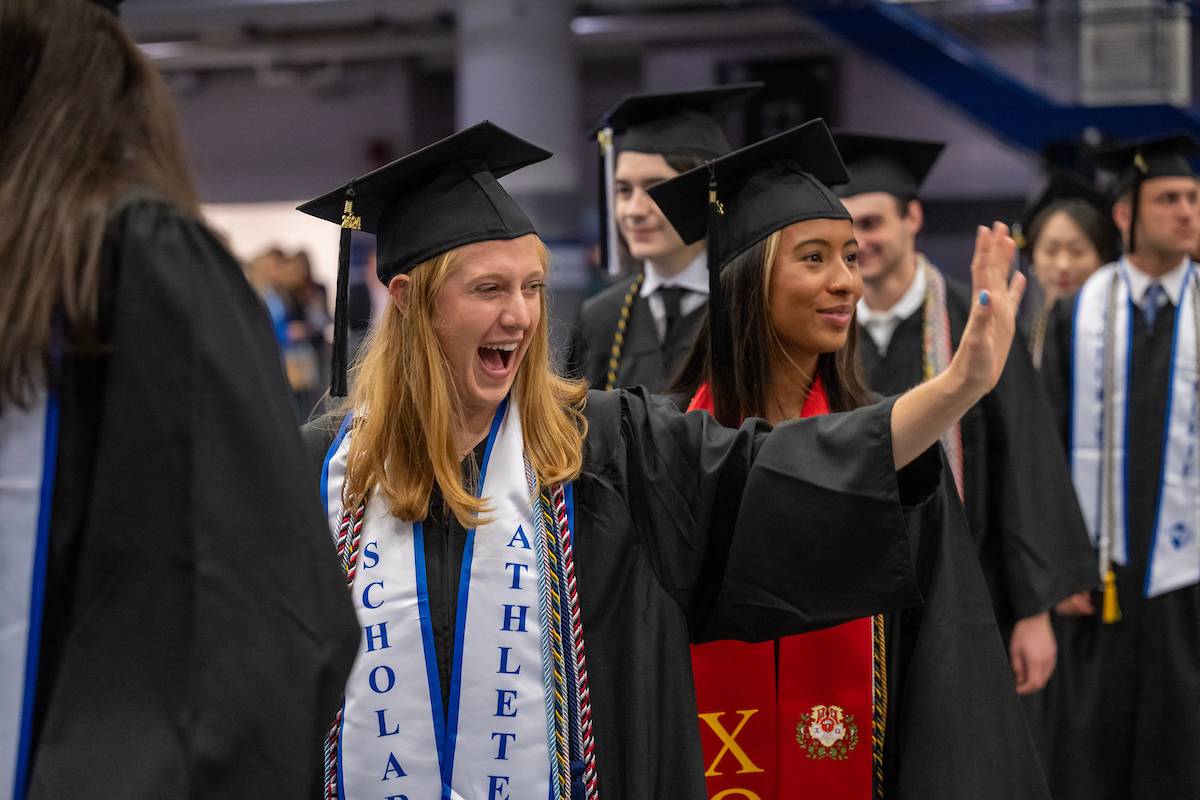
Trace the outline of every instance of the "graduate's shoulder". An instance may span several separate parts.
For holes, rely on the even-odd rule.
[[[583,413],[589,424],[585,452],[585,465],[597,466],[606,463],[618,454],[623,437],[628,433],[645,427],[653,417],[662,420],[679,416],[683,413],[678,396],[667,396],[652,394],[645,386],[605,391],[596,389],[589,390]]]
[[[234,294],[241,300],[251,300],[254,296],[239,263],[216,235],[202,220],[167,200],[151,193],[130,193],[119,201],[111,212],[105,241],[122,270],[135,270],[168,284],[186,288],[188,292]]]
[[[337,439],[343,418],[341,415],[326,413],[315,417],[300,427],[301,439],[305,455],[305,460],[313,473],[319,477],[326,457],[333,442]]]
[[[581,304],[577,322],[578,327],[586,334],[594,332],[599,329],[610,328],[615,323],[629,291],[638,276],[635,274],[627,277],[587,299]]]
[[[1118,269],[1118,262],[1113,262],[1102,266],[1090,275],[1079,289],[1075,292],[1058,299],[1054,305],[1048,322],[1055,327],[1064,331],[1068,331],[1072,329],[1077,307],[1085,291],[1102,291],[1108,286]]]

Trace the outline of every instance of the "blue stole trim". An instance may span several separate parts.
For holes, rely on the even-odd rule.
[[[338,736],[338,747],[336,759],[337,781],[338,796],[339,800],[346,800],[345,795],[345,784],[343,772],[343,760],[342,751],[344,739],[345,715],[345,701],[343,698],[342,705],[342,713]]]
[[[449,705],[446,717],[445,737],[438,749],[442,768],[443,800],[450,800],[458,724],[463,650],[475,529],[467,531],[460,575],[451,681],[449,688]],[[507,396],[499,406],[494,416],[485,446],[484,454],[476,487],[476,497],[480,496],[483,488],[493,446],[510,401]],[[426,649],[427,664],[432,657],[436,672],[436,652],[431,649]],[[440,685],[435,696],[440,699]]]
[[[320,479],[320,487],[322,502],[327,520],[330,512],[328,500],[328,479],[329,465],[349,430],[353,416],[353,411],[346,414],[333,441],[329,447],[323,461]]]
[[[323,461],[320,478],[321,501],[327,520],[329,515],[328,488],[328,478],[329,464],[340,447],[342,442],[349,431],[353,417],[352,410],[345,415],[337,433],[327,451]],[[336,762],[338,796],[339,800],[345,800],[342,750],[344,739],[345,713],[345,701],[343,697],[342,706],[342,716],[339,728]]]
[[[30,618],[26,647],[25,676],[13,793],[13,800],[24,800],[27,790],[31,757],[33,715],[36,698],[37,673],[39,659],[49,536],[53,513],[53,499],[56,470],[60,408],[57,392],[51,389],[47,395],[40,499],[31,589]]]
[[[1151,529],[1151,542],[1145,573],[1143,592],[1148,597],[1150,592],[1155,553],[1159,537],[1163,503],[1163,496],[1167,475],[1170,436],[1174,399],[1174,384],[1176,372],[1176,353],[1179,343],[1180,325],[1183,314],[1183,304],[1187,299],[1187,292],[1192,283],[1192,272],[1195,267],[1189,258],[1189,265],[1186,271],[1180,294],[1180,303],[1174,319],[1167,386],[1167,402],[1164,415],[1163,440],[1158,486],[1156,490],[1154,519]],[[1132,343],[1132,321],[1129,339]],[[1128,408],[1126,418],[1126,426],[1128,431]],[[1196,342],[1196,347],[1200,349],[1200,342]],[[1126,530],[1129,530],[1127,517]],[[1128,443],[1128,432],[1125,439]]]

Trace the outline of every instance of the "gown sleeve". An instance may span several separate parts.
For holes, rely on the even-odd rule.
[[[1042,366],[1040,375],[1058,426],[1058,436],[1064,447],[1068,448],[1069,440],[1070,408],[1072,399],[1071,378],[1074,297],[1058,300],[1048,320]]]
[[[1014,689],[1013,678],[968,523],[948,467],[943,472],[943,488],[927,503],[904,510],[909,526],[923,532],[916,570],[925,604],[889,616],[888,657],[891,701],[885,750],[886,797],[911,798],[972,798],[976,800],[1050,800],[1024,713]]]
[[[159,202],[145,201],[128,207],[109,227],[106,259],[116,284],[111,350],[96,448],[96,465],[73,575],[71,612],[32,774],[30,798],[229,797],[305,797],[319,793],[323,739],[335,714],[360,634],[321,514],[266,315],[237,264],[202,225]]]
[[[635,390],[589,395],[590,453],[622,494],[658,580],[685,612],[693,641],[728,638],[757,641],[804,631],[921,602],[913,566],[919,533],[905,526],[905,507],[927,502],[938,490],[941,468],[936,446],[898,473],[894,468],[890,429],[891,400],[852,412],[784,423],[773,430],[760,420],[749,420],[738,429],[723,429],[706,412],[680,413],[671,401]]]
[[[1088,589],[1094,582],[1094,571],[1085,526],[1075,496],[1067,461],[1057,431],[1051,406],[1020,336],[1016,339],[999,383],[982,403],[988,419],[988,448],[983,456],[988,460],[989,524],[996,526],[1008,623],[1042,613],[1070,594]]]

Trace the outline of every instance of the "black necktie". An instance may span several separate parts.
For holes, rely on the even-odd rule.
[[[681,314],[681,301],[683,294],[688,290],[678,286],[660,286],[657,291],[663,303],[665,324],[664,328],[663,345],[669,345],[673,340],[673,334]]]

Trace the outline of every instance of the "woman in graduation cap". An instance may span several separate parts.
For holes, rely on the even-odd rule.
[[[1048,318],[1057,301],[1077,292],[1087,278],[1101,266],[1116,260],[1119,254],[1117,230],[1105,213],[1108,204],[1104,196],[1081,178],[1063,170],[1054,170],[1041,192],[1025,211],[1019,224],[1018,243],[1029,257],[1029,271],[1035,281],[1026,305],[1034,304],[1028,329],[1028,343],[1034,367],[1040,370]]]
[[[915,797],[1030,798],[1048,796],[1016,697],[983,579],[953,484],[947,474],[937,500],[911,512],[906,522],[923,535],[918,561],[924,607],[851,621],[836,627],[765,643],[717,642],[694,647],[693,660],[710,797],[747,789],[764,800],[817,796],[825,798]],[[714,284],[706,328],[686,361],[675,388],[727,426],[758,416],[772,423],[861,408],[874,401],[858,367],[854,310],[863,290],[851,217],[827,186],[846,182],[846,173],[824,123],[816,120],[717,160],[708,167],[650,190],[686,241],[708,231]],[[753,771],[721,769],[725,744],[714,725],[724,719],[740,722],[739,747]],[[711,175],[724,212],[709,218],[705,186]],[[947,740],[972,741],[971,746],[948,751]]]
[[[308,429],[330,523],[364,635],[326,751],[327,794],[331,797],[705,797],[688,642],[713,638],[773,638],[920,602],[913,551],[921,545],[905,514],[937,499],[941,476],[936,437],[996,381],[1014,327],[1003,244],[984,233],[977,279],[996,299],[978,308],[955,372],[902,398],[848,413],[770,427],[756,419],[730,430],[639,390],[594,393],[553,373],[549,361],[545,288],[549,256],[528,219],[495,179],[551,155],[491,124],[482,122],[302,206],[303,211],[343,225],[343,245],[355,227],[377,234],[379,275],[394,301],[370,335],[335,426]]]
[[[0,197],[4,287],[0,295],[0,715],[0,795],[11,798],[300,797],[316,792],[320,772],[313,767],[354,654],[355,628],[315,501],[302,487],[306,472],[270,326],[239,265],[200,221],[167,88],[110,11],[79,0],[0,0]]]

